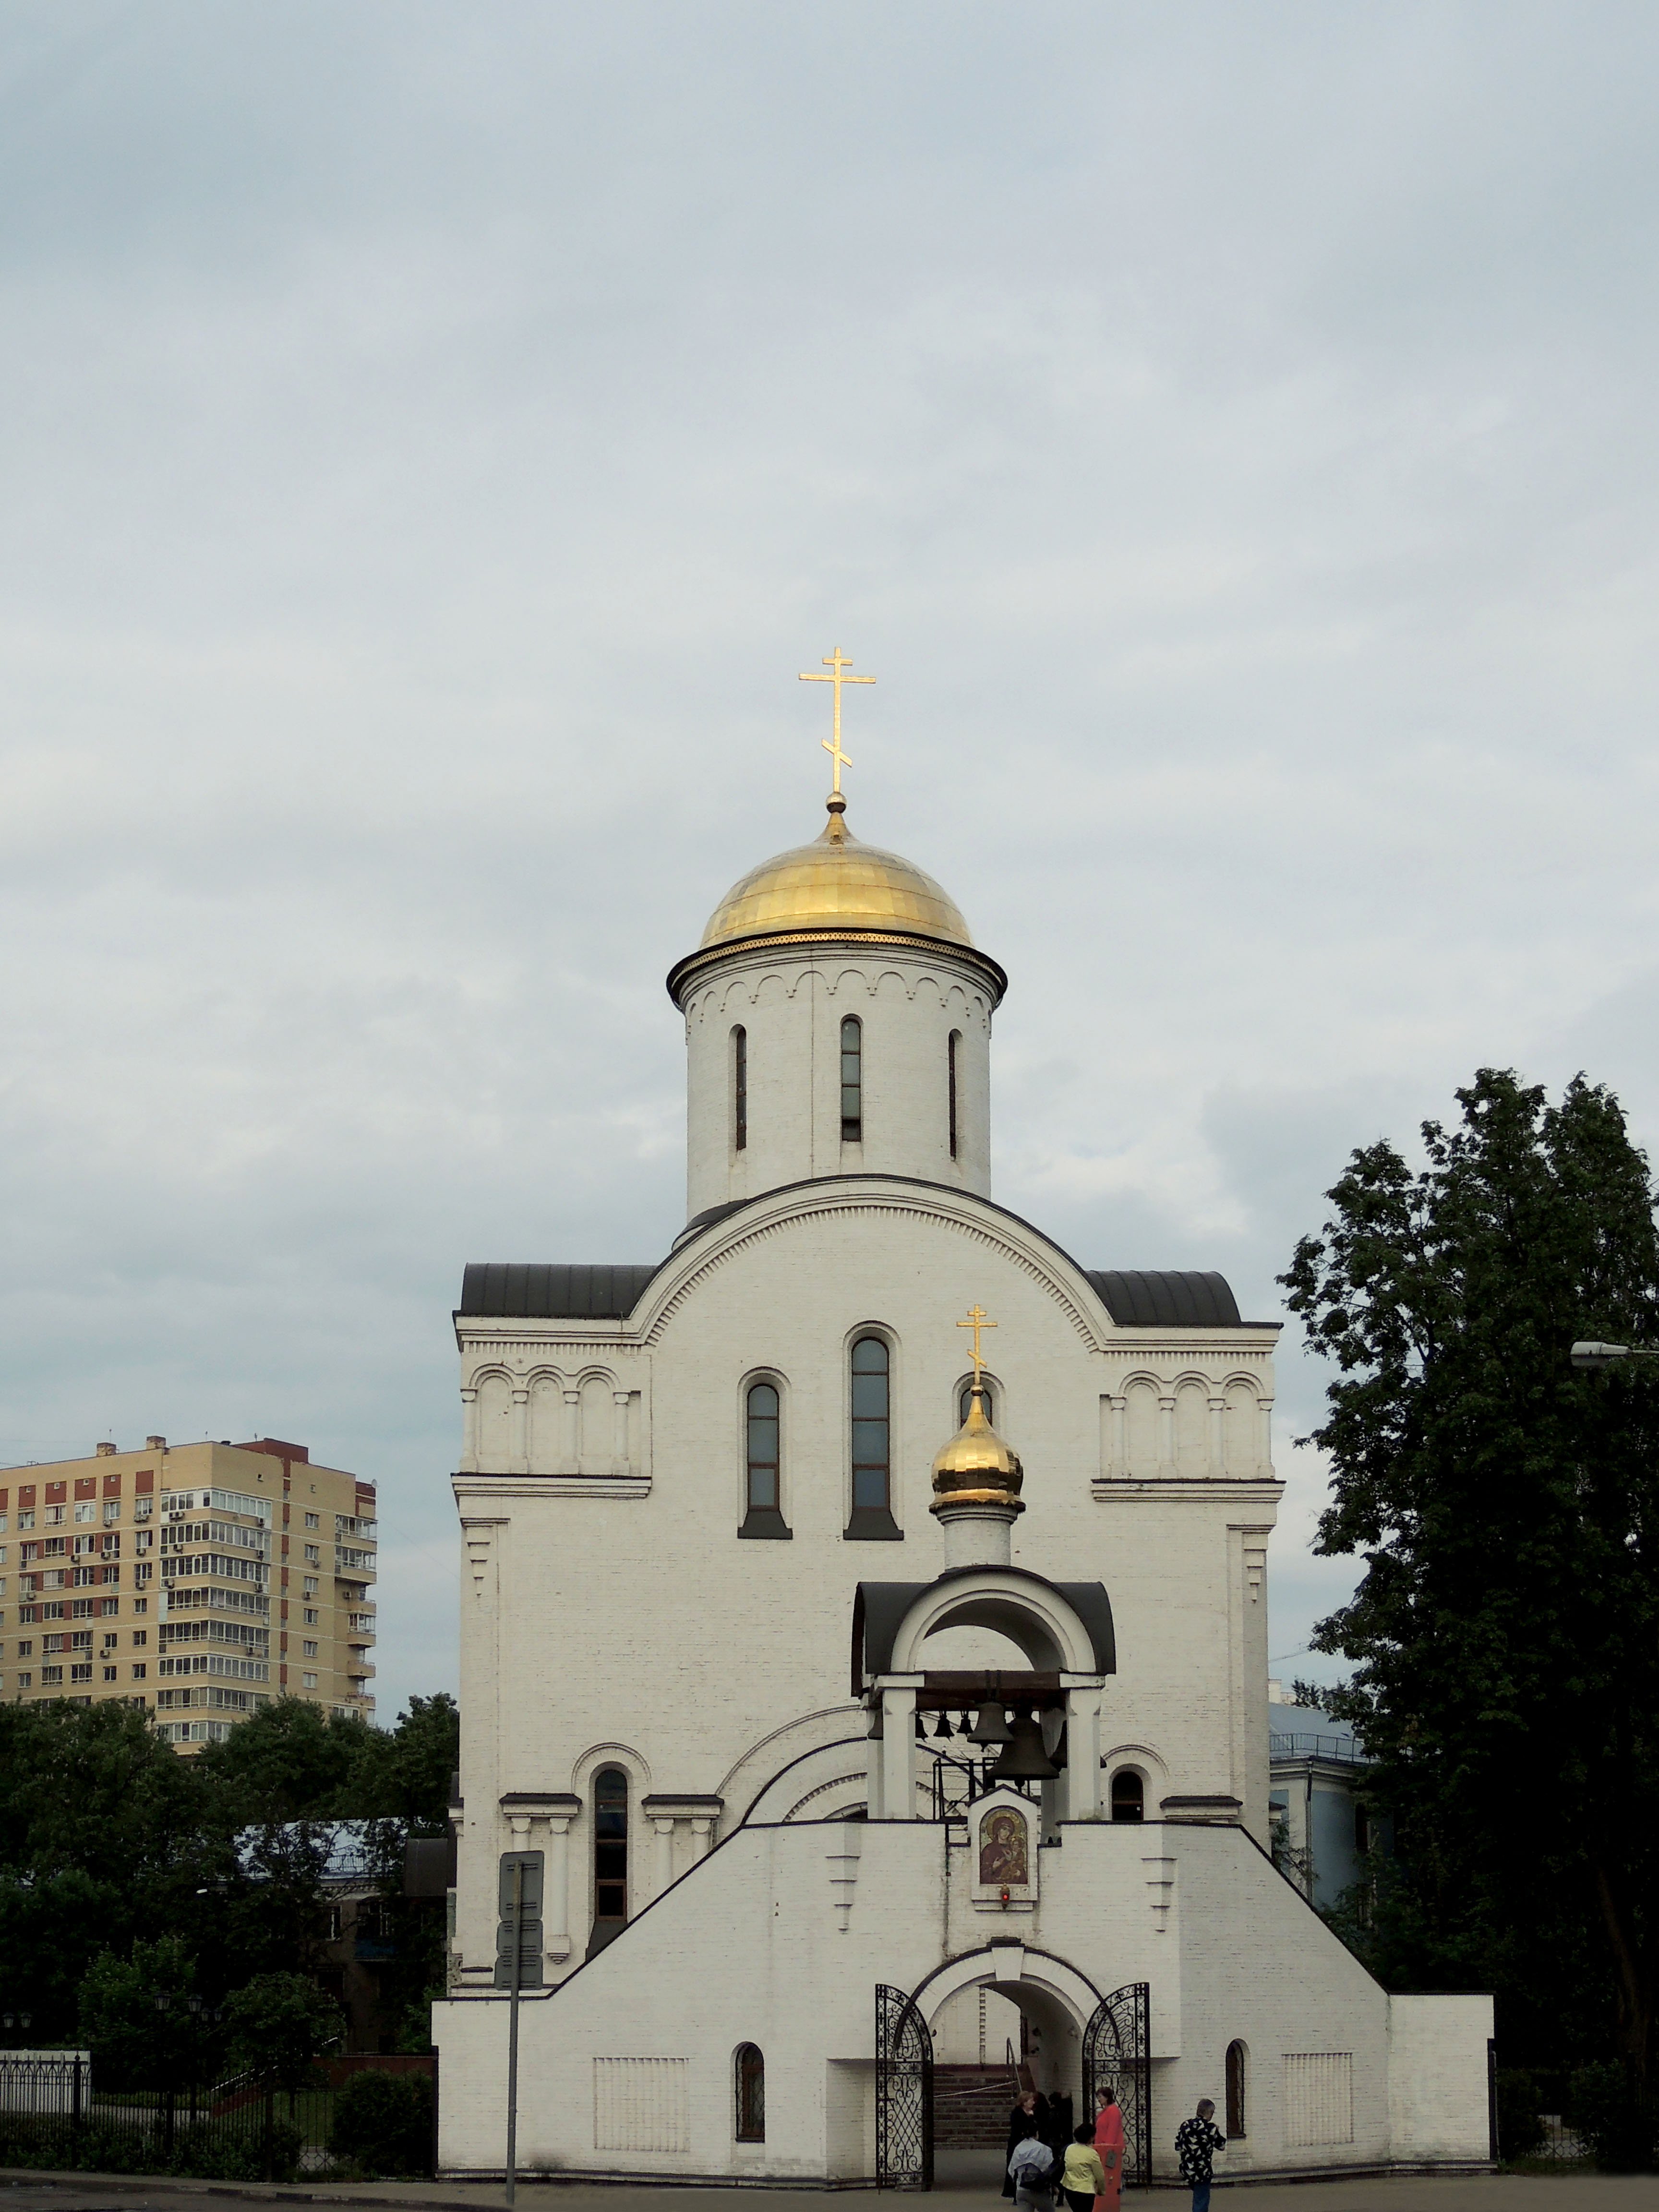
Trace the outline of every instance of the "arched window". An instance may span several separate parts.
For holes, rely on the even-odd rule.
[[[890,1348],[883,1338],[867,1334],[854,1343],[850,1358],[852,1511],[846,1535],[855,1538],[894,1538],[899,1534],[890,1510]]]
[[[738,2047],[734,2065],[735,2113],[735,2136],[739,2142],[764,2142],[765,2135],[764,2062],[762,2051],[754,2045],[746,2043]]]
[[[1144,1787],[1141,1776],[1133,1769],[1123,1768],[1113,1774],[1111,1784],[1111,1815],[1115,1821],[1141,1822],[1144,1819]]]
[[[1246,2137],[1246,2050],[1243,2042],[1236,2040],[1229,2045],[1225,2057],[1225,2132],[1230,2141]]]
[[[994,1389],[988,1381],[981,1378],[981,1391],[986,1420],[994,1427]],[[963,1385],[959,1397],[958,1413],[959,1424],[965,1424],[968,1419],[972,1393],[971,1382]]]
[[[862,1079],[861,1024],[855,1017],[845,1017],[841,1026],[841,1103],[842,1142],[846,1143],[862,1143]]]
[[[750,1387],[744,1401],[745,1464],[745,1513],[738,1533],[744,1536],[788,1538],[792,1534],[781,1512],[781,1443],[780,1395],[775,1384],[762,1382]]]
[[[947,1039],[948,1131],[950,1156],[953,1160],[958,1157],[958,1095],[957,1075],[958,1051],[961,1040],[959,1032],[952,1030]]]
[[[618,1933],[628,1918],[628,1778],[622,1769],[606,1766],[593,1778],[594,1831],[594,1928],[589,1951],[590,1957]]]
[[[748,1084],[746,1028],[738,1024],[732,1031],[732,1046],[733,1143],[736,1150],[746,1149],[748,1125]]]

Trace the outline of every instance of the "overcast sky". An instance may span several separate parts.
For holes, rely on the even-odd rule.
[[[1253,1318],[1280,1311],[1274,1279],[1354,1145],[1413,1132],[1482,1062],[1612,1082],[1645,1142],[1659,1137],[1654,641],[1659,14],[1650,5],[993,4],[991,0],[769,5],[428,0],[11,0],[0,23],[0,1460],[80,1455],[100,1437],[283,1435],[381,1485],[381,1711],[453,1680],[454,1304],[466,1259],[655,1260],[683,1220],[683,1036],[661,982],[730,880],[821,823],[823,696],[795,678],[838,641],[880,683],[848,702],[853,826],[939,876],[1012,980],[995,1044],[996,1194],[1094,1267],[1219,1267]],[[1320,1375],[1286,1339],[1272,1648],[1283,1674],[1353,1569],[1307,1556],[1322,1473],[1290,1440],[1317,1418]]]

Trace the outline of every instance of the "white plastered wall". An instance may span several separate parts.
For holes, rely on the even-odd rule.
[[[688,1058],[688,1218],[726,1202],[814,1177],[870,1170],[988,1194],[992,993],[983,970],[940,948],[922,952],[895,946],[825,946],[736,951],[690,984],[684,999]],[[840,1067],[841,1024],[850,1014],[862,1024],[863,1141],[842,1143]],[[748,1107],[745,1148],[735,1146],[732,1030],[740,1024],[746,1033]],[[949,1151],[948,1039],[957,1034],[957,1156]]]

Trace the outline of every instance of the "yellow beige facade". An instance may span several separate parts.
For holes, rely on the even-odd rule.
[[[346,1715],[374,1716],[377,1524],[374,1486],[345,1471],[312,1464],[306,1447],[275,1439],[169,1445],[152,1436],[140,1452],[101,1443],[90,1458],[0,1469],[0,1695],[20,1702],[64,1698],[81,1705],[115,1699],[153,1711],[159,1733],[185,1753],[225,1736],[235,1721],[284,1693]]]

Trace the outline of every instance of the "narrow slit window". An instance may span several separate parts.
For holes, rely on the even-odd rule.
[[[884,1340],[868,1335],[855,1342],[851,1354],[852,1485],[854,1510],[890,1510],[890,1352]]]
[[[608,1766],[599,1772],[594,1780],[594,1908],[596,1920],[622,1923],[628,1917],[628,1781],[624,1771]]]
[[[740,2142],[762,2142],[765,2141],[764,2060],[761,2051],[750,2043],[739,2045],[735,2062],[736,2139]]]
[[[740,1024],[732,1030],[732,1066],[734,1150],[746,1150],[748,1129],[748,1085],[746,1029]]]
[[[988,1422],[994,1425],[994,1390],[988,1380],[981,1378],[981,1391],[985,1417]],[[965,1424],[968,1419],[972,1395],[972,1383],[964,1383],[960,1393],[958,1408],[958,1424]]]
[[[958,1051],[961,1040],[959,1032],[950,1032],[947,1046],[948,1130],[950,1157],[955,1160],[958,1156]]]
[[[748,1391],[746,1412],[747,1449],[747,1506],[750,1511],[776,1511],[780,1504],[780,1405],[778,1390],[771,1384],[759,1383]]]
[[[1144,1820],[1144,1787],[1141,1775],[1131,1769],[1121,1769],[1113,1776],[1111,1785],[1111,1814],[1114,1821],[1139,1822]]]
[[[841,1102],[842,1141],[845,1143],[862,1143],[862,1074],[861,1024],[855,1017],[844,1018],[841,1028]]]
[[[1225,2058],[1226,2135],[1230,2140],[1247,2139],[1246,2076],[1246,2049],[1242,2042],[1235,2040],[1229,2045]]]

